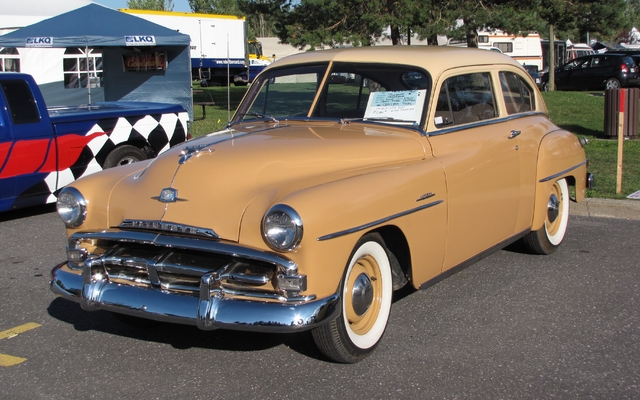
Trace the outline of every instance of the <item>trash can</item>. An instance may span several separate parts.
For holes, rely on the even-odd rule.
[[[630,88],[628,89],[613,89],[605,90],[604,121],[604,134],[606,138],[617,138],[618,134],[619,115],[620,109],[620,101],[621,91],[625,92],[625,99],[623,113],[624,122],[623,129],[623,134],[625,138],[634,139],[638,139],[638,118],[640,102],[640,88]]]

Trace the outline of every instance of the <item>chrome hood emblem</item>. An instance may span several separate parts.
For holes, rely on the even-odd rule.
[[[180,155],[179,164],[182,165],[192,157],[199,154],[203,150],[217,142],[211,142],[213,143],[208,143],[197,145],[186,146],[182,151]],[[210,153],[214,152],[216,150],[210,149],[206,150]]]
[[[170,188],[165,188],[163,189],[162,189],[159,196],[155,196],[151,197],[153,199],[163,203],[171,203],[181,201],[189,201],[178,197],[178,192],[176,189]]]

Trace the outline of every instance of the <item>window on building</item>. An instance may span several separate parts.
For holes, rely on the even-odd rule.
[[[100,50],[89,48],[88,53],[82,48],[70,48],[65,51],[63,62],[65,88],[69,89],[78,88],[86,88],[90,85],[91,88],[102,87],[103,72],[102,55]]]
[[[17,48],[0,48],[0,72],[20,72],[20,57]]]

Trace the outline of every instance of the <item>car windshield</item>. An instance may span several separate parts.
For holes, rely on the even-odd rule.
[[[310,65],[285,67],[268,71],[258,77],[251,86],[248,94],[240,105],[232,123],[248,121],[277,121],[297,119],[303,120],[314,119],[336,119],[344,121],[358,120],[415,126],[420,126],[424,121],[424,107],[431,84],[428,73],[415,67],[401,65],[354,63],[336,63],[330,64],[326,63]]]

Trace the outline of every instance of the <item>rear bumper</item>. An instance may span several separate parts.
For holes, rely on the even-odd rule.
[[[205,274],[200,281],[200,297],[171,293],[157,289],[152,289],[113,283],[100,273],[92,274],[90,267],[82,270],[71,269],[66,262],[55,267],[52,271],[51,290],[56,294],[66,299],[80,303],[81,307],[86,311],[103,310],[159,321],[192,325],[204,330],[223,329],[269,332],[293,332],[311,329],[336,317],[339,313],[339,298],[337,294],[318,300],[296,303],[258,301],[225,297],[225,293],[214,287],[212,274]]]

